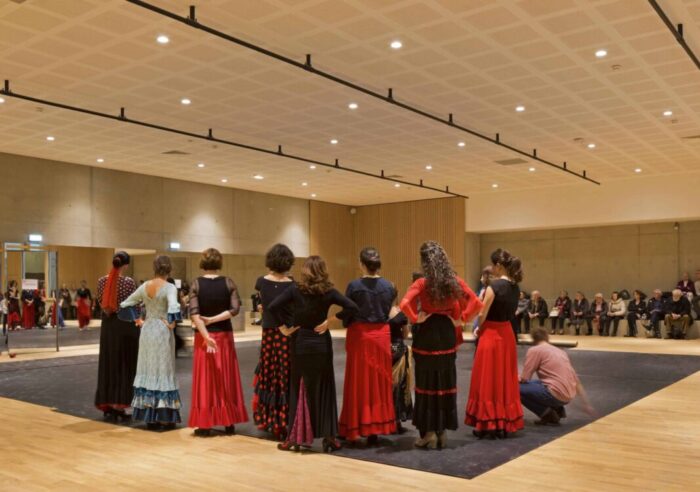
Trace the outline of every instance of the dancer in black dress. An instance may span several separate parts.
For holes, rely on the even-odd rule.
[[[102,311],[97,386],[95,397],[95,406],[104,413],[106,420],[129,419],[125,411],[131,404],[133,397],[133,383],[136,372],[139,344],[139,329],[133,321],[123,321],[117,317],[118,306],[136,290],[136,284],[132,278],[122,275],[130,262],[130,256],[124,251],[114,254],[111,272],[98,280],[97,298],[101,301]]]
[[[280,320],[280,331],[288,336],[294,334],[292,345],[292,369],[290,383],[290,403],[289,430],[287,440],[277,445],[280,450],[298,450],[300,445],[311,446],[314,438],[323,436],[323,452],[333,451],[342,447],[336,437],[338,430],[338,418],[333,360],[332,340],[329,330],[329,321],[336,319],[345,319],[357,313],[359,309],[357,305],[334,289],[327,272],[325,261],[320,256],[310,256],[302,266],[301,281],[288,288],[264,308]],[[288,305],[294,310],[291,324],[283,321]],[[344,308],[334,316],[327,318],[329,309],[334,304]]]
[[[412,361],[411,348],[403,343],[409,332],[407,316],[397,306],[393,306],[390,312],[390,318],[388,322],[390,327],[391,337],[392,375],[393,399],[396,418],[396,430],[399,435],[406,431],[401,424],[413,417],[412,390],[413,385],[412,378],[412,372],[413,366]]]
[[[288,273],[295,261],[294,254],[286,245],[276,244],[266,254],[266,266],[269,270],[269,274],[258,278],[255,287],[263,306],[262,317],[262,336],[259,362],[256,368],[253,382],[254,393],[252,406],[255,424],[260,429],[271,433],[278,439],[284,439],[287,433],[289,409],[289,381],[291,364],[290,347],[290,338],[281,332],[278,328],[280,324],[292,326],[292,312],[290,304],[280,310],[281,324],[266,307],[277,297],[294,284]]]

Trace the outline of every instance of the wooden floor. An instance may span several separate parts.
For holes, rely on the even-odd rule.
[[[191,490],[283,491],[310,490],[404,492],[408,490],[461,491],[644,491],[700,491],[700,376],[698,372],[633,404],[471,480],[461,479],[316,453],[293,454],[276,451],[274,443],[243,436],[194,439],[189,428],[162,434],[114,426],[54,412],[49,408],[0,398],[0,460],[0,491],[63,490]],[[581,337],[581,349],[630,351],[700,355],[700,341],[607,339]],[[13,360],[26,360],[43,354],[24,354]],[[76,348],[73,352],[94,350],[90,348]]]

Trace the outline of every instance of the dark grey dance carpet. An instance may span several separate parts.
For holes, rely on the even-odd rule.
[[[448,448],[437,451],[420,450],[412,447],[417,434],[409,422],[406,426],[410,431],[400,436],[382,436],[378,447],[342,449],[337,455],[466,478],[472,478],[579,428],[592,421],[572,403],[567,410],[569,415],[561,426],[534,427],[534,415],[525,410],[526,428],[507,440],[478,440],[471,435],[471,428],[461,425],[457,431],[449,432]],[[700,357],[585,351],[569,351],[570,357],[582,380],[599,415],[607,415],[700,370]],[[21,362],[0,365],[0,396],[7,397],[51,407],[57,411],[100,421],[102,415],[92,407],[96,377],[97,355],[59,359]],[[258,355],[259,342],[242,342],[237,347],[248,408],[252,397],[251,382]],[[466,343],[458,353],[458,411],[463,413],[467,397],[474,346]],[[191,388],[191,357],[181,357],[177,365],[183,403],[183,422],[187,420]],[[341,405],[345,357],[343,340],[335,340],[334,347],[339,410]],[[251,423],[237,426],[237,433],[265,438]],[[522,364],[526,347],[519,347],[519,357]]]

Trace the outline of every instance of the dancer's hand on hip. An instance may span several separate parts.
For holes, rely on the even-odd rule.
[[[314,331],[319,334],[322,334],[329,330],[329,321],[327,318],[325,321],[314,328]]]
[[[432,313],[428,313],[421,311],[418,316],[417,319],[417,324],[421,324],[423,323],[432,316]]]

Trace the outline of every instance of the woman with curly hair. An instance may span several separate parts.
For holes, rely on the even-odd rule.
[[[293,285],[293,280],[288,274],[294,264],[295,258],[293,253],[285,244],[276,244],[266,254],[265,266],[269,269],[268,274],[257,279],[255,287],[262,303],[262,335],[259,360],[253,379],[254,393],[252,405],[255,425],[260,429],[271,433],[278,439],[286,438],[289,409],[288,399],[290,367],[290,338],[278,329],[280,324],[267,308],[272,301]],[[292,325],[292,315],[291,306],[287,305],[281,312],[282,324]]]
[[[465,424],[474,427],[473,434],[479,438],[487,436],[502,437],[523,428],[523,413],[520,400],[516,340],[512,330],[511,321],[518,305],[519,291],[518,284],[522,279],[521,261],[507,251],[499,248],[491,254],[494,278],[485,292],[483,308],[479,316],[479,348],[475,355],[472,371],[468,403],[467,401]]]
[[[294,335],[292,345],[292,365],[290,382],[289,415],[287,440],[277,445],[280,450],[299,450],[300,446],[311,446],[315,437],[323,437],[323,452],[335,451],[341,447],[336,437],[338,430],[338,418],[333,360],[332,340],[329,330],[329,322],[335,319],[346,319],[356,314],[359,310],[358,306],[335,289],[329,279],[325,261],[320,256],[309,256],[302,268],[300,281],[286,289],[264,308],[276,318],[280,331],[286,336]],[[339,305],[343,309],[334,316],[327,317],[331,305]],[[290,306],[293,313],[291,319],[284,320]]]
[[[457,379],[455,362],[458,344],[457,331],[461,331],[461,324],[472,320],[482,308],[482,302],[462,279],[456,275],[442,246],[436,242],[430,241],[423,244],[420,249],[421,264],[424,276],[413,283],[400,303],[400,307],[414,326],[412,350],[415,363],[415,399],[413,422],[422,436],[415,443],[416,447],[435,449],[446,445],[446,430],[456,430],[458,426],[456,401]]]

